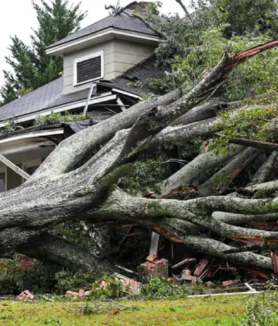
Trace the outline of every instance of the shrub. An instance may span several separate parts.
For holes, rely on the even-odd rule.
[[[53,292],[54,287],[56,283],[55,274],[60,268],[49,263],[47,264],[43,263],[36,260],[32,260],[33,266],[31,269],[23,269],[20,264],[20,261],[24,258],[20,255],[16,254],[13,259],[1,259],[0,262],[1,265],[0,270],[0,295],[17,294],[23,291],[28,289],[28,290],[37,294],[48,293]]]
[[[177,287],[171,284],[164,278],[151,278],[147,284],[143,285],[142,290],[142,295],[147,299],[175,299],[179,298],[184,297],[186,296],[185,289],[181,287]]]

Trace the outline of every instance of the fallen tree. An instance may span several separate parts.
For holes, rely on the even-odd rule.
[[[101,261],[84,249],[52,233],[54,226],[69,220],[88,221],[93,224],[110,221],[121,222],[134,222],[160,233],[173,242],[182,243],[196,251],[254,269],[273,271],[272,258],[251,251],[238,251],[232,246],[219,241],[220,237],[259,242],[270,245],[278,242],[278,232],[259,230],[248,227],[247,223],[255,221],[268,221],[277,219],[278,209],[278,200],[270,196],[277,190],[278,181],[264,182],[271,172],[277,156],[268,152],[269,148],[255,146],[251,140],[247,143],[235,141],[236,145],[231,145],[228,152],[217,155],[204,146],[200,154],[199,145],[210,139],[220,130],[214,127],[221,118],[214,112],[215,100],[209,106],[204,98],[213,91],[226,77],[231,70],[253,56],[278,45],[278,41],[273,41],[239,53],[232,57],[225,53],[217,65],[190,91],[184,94],[181,88],[160,97],[153,97],[137,104],[128,110],[89,128],[63,141],[49,156],[31,178],[20,187],[0,195],[0,256],[5,257],[17,252],[40,259],[45,259],[71,269],[95,269],[108,270],[112,269],[108,261]],[[159,156],[164,153],[164,146],[177,146],[177,144],[190,144],[187,155],[191,159],[175,170],[148,192],[131,195],[127,189],[121,188],[121,180],[134,166],[137,162],[148,158],[150,154]],[[230,182],[243,172],[265,150],[269,157],[257,171],[255,179],[261,183],[249,186],[249,181],[242,177],[240,189],[235,193],[222,181],[227,178]],[[246,104],[242,103],[224,104],[231,107],[233,116],[246,109]],[[184,200],[172,199],[178,192]],[[213,234],[212,238],[207,237],[207,230]],[[224,105],[220,102],[218,108]],[[275,150],[273,145],[270,150]],[[191,199],[193,193],[195,198]]]

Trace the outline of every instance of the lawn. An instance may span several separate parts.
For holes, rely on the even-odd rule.
[[[21,326],[52,325],[56,325],[68,326],[81,325],[85,326],[92,325],[116,325],[129,326],[134,325],[155,326],[162,325],[191,326],[232,325],[234,321],[240,320],[241,316],[245,311],[245,306],[249,296],[229,296],[211,297],[196,299],[188,299],[172,301],[158,301],[136,302],[132,301],[124,302],[102,303],[101,307],[106,311],[102,313],[93,313],[95,305],[92,301],[87,304],[89,308],[85,309],[87,302],[52,302],[40,301],[37,303],[28,303],[12,301],[0,301],[0,326],[21,325]]]

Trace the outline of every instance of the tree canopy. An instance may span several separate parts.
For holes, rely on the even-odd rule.
[[[11,71],[3,71],[5,80],[0,92],[0,96],[2,99],[2,105],[6,104],[19,97],[46,84],[59,77],[62,73],[63,69],[62,58],[58,58],[46,55],[45,49],[48,46],[76,31],[80,28],[80,24],[86,15],[86,12],[81,12],[80,7],[81,3],[72,4],[67,0],[57,0],[47,1],[41,0],[38,2],[33,2],[33,7],[36,12],[38,23],[38,27],[31,36],[30,45],[27,45],[16,36],[11,37],[12,43],[9,48],[10,52],[10,56],[6,57],[6,62],[11,66]]]

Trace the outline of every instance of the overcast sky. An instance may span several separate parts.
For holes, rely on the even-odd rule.
[[[5,69],[9,70],[9,66],[5,63],[5,59],[4,57],[9,55],[8,47],[11,44],[10,37],[16,35],[23,41],[28,44],[30,40],[31,28],[36,28],[37,24],[35,12],[32,6],[32,0],[1,0],[0,21],[0,86],[3,85],[3,75],[2,70]],[[88,10],[88,15],[84,20],[81,27],[85,27],[105,17],[108,13],[104,8],[105,5],[116,3],[116,0],[82,0],[82,10]],[[162,0],[164,13],[177,13],[183,14],[180,7],[175,0]],[[126,5],[133,0],[122,0],[121,5]],[[184,0],[185,4],[190,2],[190,0]],[[35,1],[39,4],[39,0]]]

